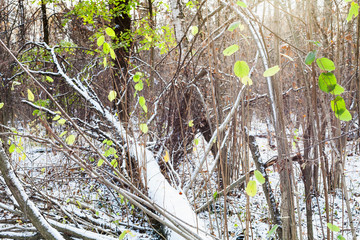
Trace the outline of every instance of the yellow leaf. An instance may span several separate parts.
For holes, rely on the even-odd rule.
[[[2,101],[0,104],[0,110],[4,105],[4,103]]]
[[[34,101],[34,96],[30,89],[27,89],[28,96],[28,100],[32,102]]]
[[[241,82],[245,85],[247,85],[251,86],[253,83],[251,79],[247,76],[245,76],[241,78]]]
[[[257,191],[257,186],[255,181],[252,180],[248,182],[246,189],[245,189],[247,194],[251,197],[255,196]]]
[[[115,99],[117,95],[117,93],[113,90],[112,89],[109,93],[108,97],[109,101],[113,102],[112,101],[114,100],[115,100]]]
[[[169,160],[169,152],[167,151],[165,151],[164,160],[166,162],[170,161]]]

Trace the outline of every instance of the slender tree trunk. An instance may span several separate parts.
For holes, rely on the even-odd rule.
[[[291,180],[292,168],[292,162],[290,162],[288,150],[288,144],[285,131],[284,110],[283,99],[282,95],[280,74],[278,74],[273,77],[273,87],[275,99],[276,112],[275,112],[277,121],[275,121],[275,127],[278,149],[279,163],[278,165],[280,177],[281,202],[281,213],[283,222],[282,227],[282,239],[289,239],[296,240],[296,230],[294,206],[293,191],[293,184]],[[274,8],[274,19],[275,33],[280,36],[280,15],[279,8]],[[279,38],[275,38],[275,46],[274,44],[275,56],[274,63],[280,66],[280,53]],[[280,1],[275,1],[276,6],[280,5]]]

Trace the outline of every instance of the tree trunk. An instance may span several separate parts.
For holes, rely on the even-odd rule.
[[[285,130],[284,111],[283,99],[282,95],[280,73],[274,76],[272,81],[275,100],[275,112],[276,118],[274,122],[277,142],[279,160],[278,168],[280,176],[281,204],[281,213],[283,222],[282,225],[282,239],[288,239],[297,240],[294,208],[293,187],[291,179],[292,171],[292,162],[290,162],[288,150],[288,144]],[[280,33],[280,13],[278,8],[274,8],[274,20],[275,32],[279,37]],[[274,63],[280,66],[280,53],[279,38],[275,38],[274,51],[275,49],[275,56]],[[280,4],[278,0],[275,3],[276,7]]]
[[[125,40],[130,42],[126,43],[127,47],[122,47],[115,49],[116,59],[114,62],[118,69],[113,76],[113,82],[114,88],[118,94],[117,99],[114,101],[120,103],[114,107],[118,110],[121,121],[127,122],[130,109],[130,98],[131,100],[130,87],[131,85],[127,83],[128,75],[128,64],[130,53],[130,49],[132,44],[131,40]],[[131,19],[129,13],[129,0],[122,1],[115,1],[117,2],[109,7],[117,11],[112,21],[113,28],[118,39],[117,41],[126,41],[121,38],[127,34],[131,31]]]

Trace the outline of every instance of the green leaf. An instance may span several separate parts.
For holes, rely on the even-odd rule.
[[[142,96],[140,97],[139,98],[139,103],[142,108],[146,103],[146,101],[144,97]]]
[[[116,91],[112,90],[111,90],[108,95],[108,100],[111,102],[115,100],[117,95]]]
[[[194,37],[198,32],[198,27],[196,26],[192,26],[191,29],[191,33]]]
[[[240,1],[237,1],[236,4],[241,7],[247,8],[247,6],[244,2]]]
[[[348,15],[346,19],[348,22],[352,20],[353,17],[357,17],[358,15],[359,6],[356,2],[352,2],[351,5]]]
[[[143,90],[143,83],[144,82],[140,81],[134,86],[135,90],[139,91]]]
[[[115,169],[118,165],[118,161],[115,159],[114,158],[111,162],[111,164]]]
[[[346,105],[344,100],[341,96],[337,96],[334,100],[331,101],[331,107],[335,114],[335,115],[339,120],[344,121],[348,121],[352,120],[352,117],[350,112],[346,109]]]
[[[57,115],[51,120],[55,121],[59,120],[61,118],[60,115]]]
[[[280,225],[275,224],[268,233],[267,236],[267,238],[270,238],[275,232],[279,226]]]
[[[110,49],[110,54],[111,58],[115,60],[116,59],[116,55],[113,49],[111,47]]]
[[[225,56],[229,56],[238,51],[239,50],[239,46],[237,44],[233,44],[235,45],[232,45],[227,48],[223,51],[223,55]]]
[[[116,35],[113,29],[108,27],[108,28],[105,29],[106,34],[111,37],[115,37]]]
[[[316,56],[316,51],[312,51],[308,53],[306,57],[305,62],[307,65],[311,65],[314,61]]]
[[[190,120],[188,124],[190,126],[188,127],[193,127],[194,125],[193,120]]]
[[[102,159],[100,159],[97,164],[98,167],[101,167],[104,162],[104,160]]]
[[[338,240],[346,240],[340,233],[337,237]]]
[[[139,125],[141,131],[145,134],[148,132],[148,127],[146,123],[143,123]]]
[[[334,114],[338,114],[341,115],[344,111],[346,108],[346,104],[344,100],[341,96],[337,96],[334,100],[331,101],[331,109],[336,113]]]
[[[244,76],[246,77],[241,78],[241,82],[245,85],[247,85],[251,86],[253,83],[253,82],[248,76]]]
[[[339,232],[340,230],[341,229],[337,226],[330,223],[327,223],[327,227],[332,231],[335,232]]]
[[[331,93],[331,94],[335,95],[339,95],[343,93],[344,91],[344,89],[341,85],[337,84],[334,89]]]
[[[257,185],[255,181],[251,180],[250,180],[247,185],[246,189],[245,190],[247,194],[251,197],[255,196],[257,192]]]
[[[68,145],[72,145],[75,141],[75,136],[74,135],[70,135],[65,139],[67,140],[65,140]]]
[[[275,75],[280,69],[278,65],[275,66],[267,69],[263,74],[264,77],[269,77]]]
[[[106,41],[103,45],[103,51],[105,54],[109,54],[110,50],[110,46]]]
[[[339,120],[344,121],[350,121],[352,120],[352,116],[350,112],[346,109],[345,110],[342,114],[341,114],[338,116],[334,115],[337,117],[338,117]]]
[[[233,23],[229,26],[227,30],[231,32],[232,32],[237,28],[240,26],[240,22],[235,22]]]
[[[326,71],[331,71],[335,70],[335,67],[334,62],[327,58],[318,58],[316,61],[317,64],[320,69]]]
[[[235,61],[233,72],[234,70],[235,75],[240,78],[242,78],[246,76],[248,76],[250,70],[248,64],[244,61],[237,61],[236,63]]]
[[[63,137],[67,132],[68,131],[63,131],[59,136],[59,137]]]
[[[49,76],[46,76],[46,80],[51,83],[55,81]]]
[[[97,39],[97,45],[100,47],[105,41],[105,37],[103,35],[101,36]]]
[[[194,140],[194,144],[197,146],[199,143],[199,139],[197,138],[195,139]]]
[[[3,108],[4,104],[3,102],[0,102],[0,109]]]
[[[58,119],[58,124],[63,125],[65,124],[66,120],[64,119],[60,119],[59,121]]]
[[[216,190],[213,195],[214,200],[216,200],[218,195],[218,192]]]
[[[133,81],[135,82],[139,82],[142,76],[143,78],[144,74],[141,72],[136,72],[134,76],[133,77]]]
[[[12,145],[9,147],[9,153],[13,153],[15,150],[16,146],[14,144],[10,144]]]
[[[107,59],[108,58],[104,57],[103,62],[104,67],[107,67]]]
[[[318,82],[319,86],[320,89],[325,92],[328,93],[332,92],[337,84],[337,82],[336,78],[334,74],[330,72],[325,72],[327,73],[322,73],[320,74]]]
[[[260,184],[264,184],[265,182],[265,178],[263,176],[260,172],[261,171],[255,170],[254,173],[254,175],[256,179]]]
[[[125,238],[126,234],[130,233],[130,230],[126,230],[122,232],[119,237],[119,240],[121,240]]]
[[[34,96],[31,90],[29,89],[27,89],[28,96],[28,100],[32,102],[34,101]]]

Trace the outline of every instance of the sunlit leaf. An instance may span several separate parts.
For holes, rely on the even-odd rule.
[[[343,87],[341,85],[337,84],[334,89],[331,93],[331,94],[335,95],[339,95],[343,93],[345,91]]]
[[[197,146],[199,143],[199,139],[197,138],[194,139],[194,144]]]
[[[106,41],[103,45],[103,51],[105,54],[109,54],[110,50],[110,46]]]
[[[311,51],[311,53],[310,51],[306,57],[305,62],[307,65],[311,65],[314,61],[316,56],[316,51]]]
[[[193,127],[194,125],[193,120],[190,120],[188,124],[190,126],[188,127]]]
[[[62,125],[65,124],[66,120],[64,119],[59,119],[58,122],[58,124]]]
[[[240,22],[235,22],[233,23],[229,26],[227,30],[231,32],[232,32],[237,28],[240,26]]]
[[[166,162],[168,162],[170,158],[169,156],[169,152],[167,150],[165,151],[164,160]]]
[[[338,240],[346,240],[340,233],[337,237]]]
[[[346,19],[348,22],[352,20],[353,17],[357,17],[359,12],[359,7],[358,3],[354,2],[352,2],[351,5],[348,15]]]
[[[257,185],[255,181],[251,180],[250,180],[247,185],[246,189],[245,190],[247,194],[251,197],[255,196],[257,192]]]
[[[51,120],[55,121],[59,120],[61,118],[60,115],[57,115]]]
[[[250,87],[253,83],[253,81],[247,76],[244,77],[240,79],[241,81],[244,85],[249,85]]]
[[[106,34],[111,37],[115,37],[116,35],[113,29],[108,27],[108,28],[105,29]]]
[[[241,7],[247,8],[247,6],[244,2],[240,1],[237,1],[236,4]]]
[[[139,126],[141,131],[145,134],[148,132],[148,127],[146,123],[141,124]]]
[[[265,179],[264,176],[259,172],[261,171],[255,170],[254,173],[254,175],[256,179],[260,184],[264,184],[265,183]]]
[[[99,167],[104,163],[104,160],[102,159],[100,159],[97,164],[98,168]]]
[[[317,64],[320,69],[326,71],[331,71],[335,70],[335,66],[334,62],[327,58],[318,58],[316,61]]]
[[[275,224],[268,233],[267,236],[267,238],[270,238],[275,232],[279,226],[280,225]]]
[[[112,90],[111,90],[108,95],[108,100],[111,102],[115,100],[117,95],[116,91]]]
[[[28,100],[32,102],[34,101],[34,96],[31,90],[29,89],[27,89],[28,96]]]
[[[239,50],[239,46],[237,44],[233,44],[235,45],[232,45],[227,48],[223,51],[223,55],[225,56],[229,56],[233,54],[234,53]]]
[[[120,240],[124,239],[127,234],[130,233],[130,230],[126,230],[124,231],[120,234],[119,239]]]
[[[107,58],[105,56],[103,59],[103,63],[104,67],[107,67]]]
[[[9,148],[9,153],[13,153],[15,150],[16,146],[13,144],[11,144]]]
[[[66,142],[68,145],[72,145],[75,141],[75,136],[74,135],[70,135],[66,138]]]
[[[115,60],[116,59],[116,55],[113,49],[111,48],[109,49],[111,58]]]
[[[196,26],[192,26],[191,29],[191,33],[194,37],[198,32],[198,27]]]
[[[273,67],[267,69],[263,74],[264,77],[269,77],[275,75],[280,69],[281,68],[277,65]]]
[[[4,104],[3,102],[0,102],[0,109],[3,108]]]
[[[67,132],[68,131],[63,131],[59,136],[59,137],[63,137]]]
[[[340,230],[341,229],[337,226],[330,223],[327,223],[327,227],[332,231],[335,232],[339,232]]]
[[[144,82],[140,81],[134,86],[135,90],[139,91],[143,90],[143,83]]]
[[[235,75],[240,78],[242,78],[246,76],[248,76],[250,70],[248,64],[244,61],[237,61],[236,63],[235,61],[233,72],[234,70]]]
[[[216,200],[218,196],[218,192],[216,190],[213,195],[214,200]]]
[[[100,47],[105,41],[105,37],[103,35],[101,36],[97,39],[97,45]]]
[[[146,103],[146,101],[144,97],[142,96],[140,97],[139,98],[139,102],[140,106],[144,106]]]
[[[49,76],[46,76],[46,80],[51,83],[55,81]]]
[[[111,162],[111,164],[115,169],[118,165],[118,161],[115,159],[114,158]]]

